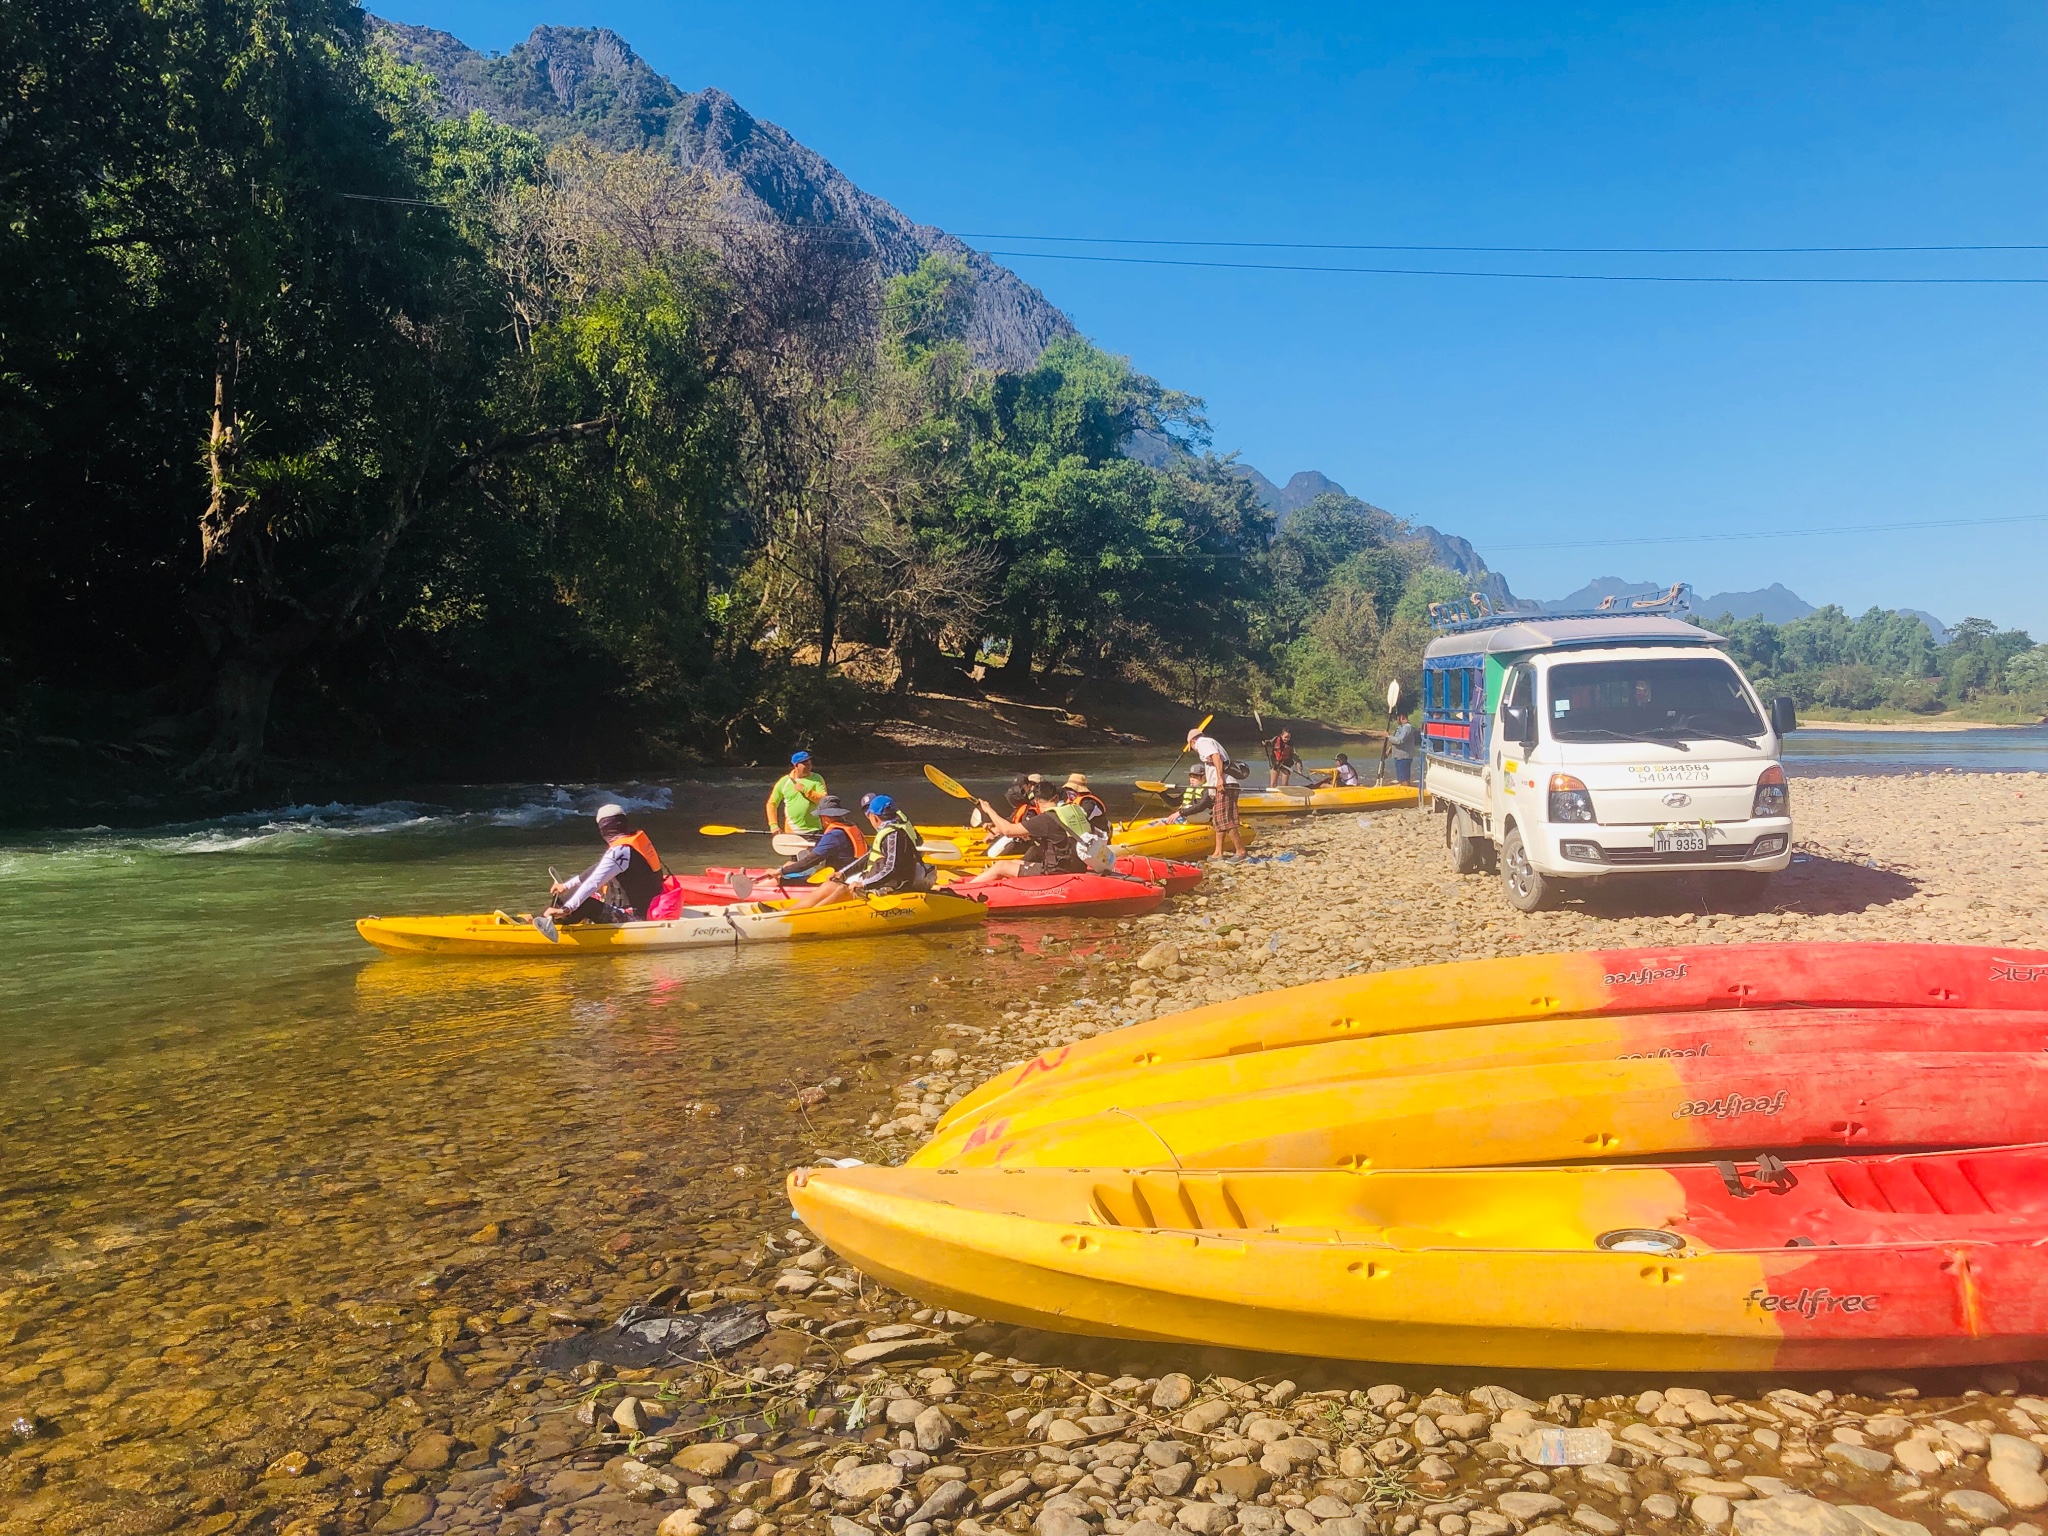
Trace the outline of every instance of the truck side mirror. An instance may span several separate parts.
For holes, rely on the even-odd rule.
[[[1526,705],[1510,704],[1502,708],[1502,720],[1504,732],[1526,752],[1536,744],[1536,735],[1533,720]]]
[[[1787,696],[1777,696],[1771,701],[1770,708],[1771,723],[1775,733],[1782,737],[1797,729],[1798,724],[1794,699]]]

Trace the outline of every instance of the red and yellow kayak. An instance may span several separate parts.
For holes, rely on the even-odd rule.
[[[1349,1172],[894,1168],[798,1169],[787,1182],[792,1206],[815,1234],[868,1275],[935,1306],[1051,1331],[1340,1358],[1465,1366],[1678,1371],[1900,1368],[2040,1359],[2048,1350],[2048,1147],[2032,1145],[1986,1151],[1768,1164]]]
[[[1467,1074],[1488,1070],[1579,1063],[1648,1062],[1688,1099],[1713,1098],[1707,1088],[1767,1064],[1818,1059],[1820,1067],[1904,1053],[2005,1053],[2018,1058],[2048,1060],[2048,1013],[1995,1010],[1846,1009],[1779,1009],[1553,1018],[1402,1033],[1339,1041],[1309,1050],[1256,1051],[1223,1058],[1098,1070],[1070,1081],[1058,1096],[1002,1100],[973,1115],[951,1120],[910,1161],[922,1165],[1010,1162],[1150,1162],[1160,1145],[1146,1129],[1182,1121],[1190,1106],[1204,1106],[1186,1146],[1176,1134],[1174,1150],[1210,1162],[1202,1148],[1243,1147],[1273,1127],[1285,1126],[1289,1138],[1357,1111],[1358,1090],[1393,1078],[1450,1074],[1464,1092],[1475,1091]],[[1767,1134],[1780,1145],[1798,1144],[1774,1127]],[[1103,1147],[1098,1137],[1107,1129],[1118,1151]],[[1080,1154],[1081,1143],[1099,1147],[1102,1156]],[[1244,1150],[1240,1166],[1263,1161]],[[1267,1127],[1257,1117],[1267,1111],[1275,1117]],[[1853,1098],[1870,1086],[1851,1083]]]
[[[1161,1017],[1043,1053],[989,1081],[951,1108],[941,1127],[1037,1096],[1055,1096],[1092,1072],[1212,1059],[1387,1034],[1562,1016],[1760,1008],[1837,1007],[2048,1010],[2048,951],[1926,944],[1808,943],[1677,947],[1520,956],[1401,969],[1293,987]]]

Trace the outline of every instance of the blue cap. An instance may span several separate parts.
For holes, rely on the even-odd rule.
[[[894,800],[889,794],[876,794],[867,803],[867,809],[869,813],[878,816],[886,815],[894,809]]]
[[[790,762],[792,766],[804,764],[811,760],[811,754],[807,751],[800,750],[791,755]]]

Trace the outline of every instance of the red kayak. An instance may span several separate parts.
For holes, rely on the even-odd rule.
[[[952,894],[985,902],[992,917],[1035,915],[1133,916],[1151,912],[1163,902],[1167,893],[1163,886],[1118,874],[1073,873],[1007,877],[979,885],[952,884],[942,888]]]
[[[1115,859],[1115,873],[1162,886],[1168,895],[1181,895],[1193,890],[1202,882],[1204,868],[1199,864],[1142,855],[1126,854],[1118,850]]]

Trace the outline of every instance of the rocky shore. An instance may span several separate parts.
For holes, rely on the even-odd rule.
[[[1817,1378],[1676,1379],[1377,1367],[1035,1334],[929,1308],[863,1280],[791,1223],[779,1182],[789,1165],[831,1157],[900,1161],[945,1108],[988,1074],[1047,1046],[1190,1005],[1355,971],[1509,953],[1637,944],[1809,938],[1923,938],[2048,946],[2047,775],[1799,781],[1800,862],[1758,899],[1726,901],[1698,882],[1597,892],[1554,913],[1515,914],[1489,877],[1450,875],[1436,822],[1408,811],[1263,826],[1259,862],[1216,869],[1200,893],[1142,921],[988,935],[984,975],[959,966],[931,976],[907,1007],[928,1032],[903,1073],[816,1072],[716,1167],[691,1168],[687,1201],[659,1203],[679,1175],[627,1145],[552,1154],[559,1178],[516,1216],[457,1200],[444,1212],[448,1258],[402,1287],[281,1293],[210,1313],[205,1294],[135,1298],[164,1331],[125,1365],[57,1337],[64,1296],[55,1284],[0,1291],[0,1532],[494,1532],[504,1536],[992,1536],[1621,1536],[2045,1536],[2048,1370],[2030,1367]],[[547,1364],[636,1304],[653,1316],[750,1318],[744,1347],[672,1365]],[[355,1387],[293,1380],[295,1326],[350,1332]],[[246,1403],[169,1379],[186,1369],[264,1382]],[[717,1131],[710,1097],[670,1111]],[[165,1427],[190,1426],[173,1461]]]

